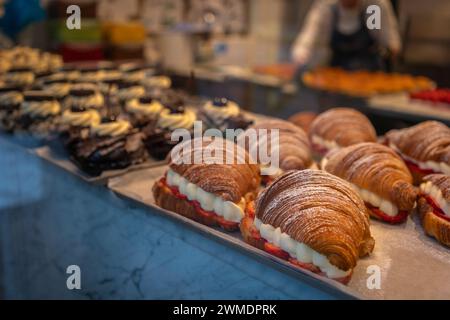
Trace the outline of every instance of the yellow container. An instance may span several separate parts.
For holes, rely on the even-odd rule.
[[[119,23],[107,22],[109,23],[103,23],[102,28],[107,42],[114,45],[140,44],[144,44],[146,37],[146,31],[142,23],[137,22],[133,22]]]

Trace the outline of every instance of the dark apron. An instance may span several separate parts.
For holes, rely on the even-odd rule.
[[[366,25],[366,19],[365,10],[362,10],[360,16],[360,26],[358,30],[351,34],[343,34],[338,29],[339,13],[337,5],[334,5],[332,11],[333,11],[332,30],[330,45],[332,52],[332,56],[331,65],[334,67],[340,67],[349,70],[368,70],[372,71],[385,69],[383,60],[379,54],[377,43],[370,33]]]

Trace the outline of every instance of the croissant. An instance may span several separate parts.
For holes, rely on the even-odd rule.
[[[367,117],[363,114],[356,110],[348,108],[332,108],[317,116],[311,125],[309,132],[309,137],[313,147],[314,151],[321,155],[325,154],[331,149],[343,147],[363,142],[376,142],[377,138],[376,131]]]
[[[197,138],[177,145],[169,157],[170,164],[166,175],[153,185],[153,194],[156,204],[165,209],[170,210],[207,225],[218,226],[230,231],[238,229],[240,221],[244,215],[246,203],[254,198],[260,183],[259,168],[244,149],[238,147],[234,142],[225,140],[221,138],[213,138],[210,142]]]
[[[363,201],[349,183],[337,177],[323,171],[306,169],[301,171],[290,171],[277,178],[274,182],[259,194],[254,210],[251,206],[247,207],[246,215],[241,224],[241,232],[245,241],[255,246],[290,262],[297,266],[326,276],[344,283],[348,282],[359,257],[363,257],[372,252],[374,245],[374,240],[371,236],[369,226],[369,215]]]
[[[295,114],[288,118],[288,121],[291,122],[301,128],[307,133],[308,133],[312,123],[317,116],[317,114],[313,112],[300,112]]]
[[[418,202],[418,211],[424,229],[427,234],[437,239],[441,243],[449,247],[450,247],[450,177],[442,174],[432,174],[424,177],[423,182],[420,186],[420,196]]]
[[[271,134],[274,129],[278,130],[278,140],[274,141],[278,145],[273,149],[278,151],[279,161],[279,171],[272,176],[280,175],[283,171],[294,170],[302,170],[315,165],[311,155],[310,146],[306,133],[300,128],[286,121],[277,119],[263,121],[252,126],[246,131],[238,137],[238,144],[245,146],[246,150],[250,151],[251,156],[254,153],[261,165],[268,165],[261,162],[259,157],[263,148],[265,148],[266,141],[268,153],[272,153]],[[256,145],[251,145],[251,140],[247,138],[250,137],[249,133],[254,131],[258,132],[258,139]],[[267,139],[263,138],[261,134],[267,131]]]
[[[386,133],[386,143],[392,148],[399,153],[404,160],[413,175],[415,184],[419,184],[424,176],[433,173],[442,173],[450,175],[450,130],[445,124],[435,121],[426,121],[409,128],[398,130],[392,130]]]
[[[369,143],[361,143],[330,152],[322,161],[322,169],[343,179],[353,184],[353,185],[367,205],[372,216],[386,222],[395,223],[399,223],[405,221],[410,211],[414,208],[417,196],[417,190],[412,184],[413,179],[407,167],[400,157],[391,149],[385,146],[375,143],[367,142]]]

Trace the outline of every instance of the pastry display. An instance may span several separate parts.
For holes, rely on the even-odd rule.
[[[450,176],[450,130],[445,124],[435,121],[426,121],[417,125],[407,128],[399,130],[392,130],[386,133],[385,137],[387,145],[400,154],[407,165],[413,176],[415,184],[419,184],[424,176],[433,173],[443,173]]]
[[[241,232],[245,241],[250,244],[282,259],[288,261],[294,266],[320,274],[341,282],[345,284],[349,281],[358,259],[371,253],[374,246],[374,240],[371,236],[369,225],[369,214],[363,201],[349,183],[337,177],[323,171],[315,170],[289,171],[279,177],[269,186],[259,194],[254,206],[248,204],[245,216],[240,225]]]
[[[129,114],[130,120],[134,127],[138,127],[140,128],[144,127],[150,123],[156,121],[160,113],[163,111],[164,107],[161,102],[148,95],[146,95],[141,97],[132,99],[127,102],[125,108],[128,114]]]
[[[315,168],[316,166],[312,158],[309,141],[305,132],[300,128],[287,121],[274,119],[259,122],[258,124],[252,126],[237,138],[238,144],[245,147],[251,155],[258,155],[258,161],[262,169],[271,169],[270,175],[263,175],[263,182],[267,184],[279,175],[286,171],[293,170],[301,170],[309,168]],[[269,159],[273,159],[272,150],[278,152],[278,158],[279,164],[276,168],[269,164],[263,163],[263,159],[259,158],[262,153],[267,153]],[[255,142],[253,137],[252,132],[256,132],[258,136]],[[277,133],[277,139],[272,141],[272,134]],[[271,142],[276,142],[276,146],[272,146]]]
[[[431,174],[424,177],[423,182],[420,186],[420,196],[418,202],[418,211],[423,226],[426,233],[441,243],[449,247],[450,247],[450,178],[448,175],[440,174]]]
[[[249,119],[242,113],[240,108],[235,102],[227,100],[226,98],[215,98],[215,99],[207,101],[202,108],[201,113],[199,117],[203,120],[206,125],[211,128],[216,128],[224,132],[227,129],[245,129],[254,122]]]
[[[59,103],[52,94],[45,91],[24,91],[24,97],[19,110],[20,114],[16,122],[18,128],[39,136],[46,136],[57,130],[57,121],[61,111],[61,108]]]
[[[240,221],[244,216],[244,211],[247,204],[254,199],[260,182],[258,165],[250,164],[248,154],[234,143],[217,137],[208,142],[200,138],[186,141],[177,146],[179,152],[175,158],[171,158],[168,170],[164,177],[155,183],[153,187],[153,194],[156,204],[164,209],[169,210],[209,226],[218,226],[228,231],[238,230]],[[187,164],[179,160],[184,158],[193,159],[199,154],[203,155],[201,163]],[[220,159],[232,159],[231,164],[219,164]],[[208,153],[204,150],[212,146],[216,153]]]
[[[101,123],[97,124],[93,123],[90,127],[89,137],[82,139],[70,146],[72,159],[82,170],[93,176],[99,175],[104,171],[109,170],[122,169],[132,165],[144,162],[147,158],[147,154],[144,146],[142,142],[142,135],[138,129],[132,127],[128,121],[119,119],[115,120],[110,120],[104,119]]]
[[[301,128],[307,133],[308,133],[312,123],[318,115],[314,112],[309,112],[305,111],[307,112],[300,112],[295,114],[288,118],[288,121],[291,122]]]
[[[95,84],[87,83],[80,83],[72,85],[68,93],[68,96],[64,99],[63,104],[63,109],[75,109],[84,110],[93,108],[98,110],[104,107],[105,103],[104,97]]]
[[[193,132],[194,122],[197,120],[196,113],[190,109],[177,103],[176,104],[166,105],[164,109],[160,113],[158,119],[145,127],[142,131],[144,135],[144,142],[150,155],[156,159],[161,160],[165,159],[167,155],[175,145],[179,144],[179,140],[172,140],[172,134],[175,129],[183,129],[187,130],[191,133]]]
[[[115,94],[119,101],[122,106],[126,105],[126,103],[130,100],[144,96],[146,92],[144,87],[138,82],[126,80],[123,79],[123,80],[117,83],[117,92],[115,92]]]
[[[393,150],[386,146],[375,143],[361,143],[332,151],[323,158],[321,165],[322,169],[351,183],[354,188],[360,195],[366,204],[372,217],[392,224],[404,222],[416,204],[417,191],[413,184],[413,178],[404,162]]]
[[[20,111],[20,107],[23,101],[23,95],[20,87],[5,85],[0,85],[0,129],[4,131],[10,132],[14,132],[15,124],[16,120],[19,115]]]
[[[428,78],[420,76],[413,76],[405,74],[377,72],[359,71],[348,71],[337,68],[320,68],[314,71],[304,73],[302,78],[304,83],[308,86],[317,89],[340,93],[352,96],[363,97],[372,96],[378,94],[393,93],[406,91],[410,92],[434,88],[435,85],[433,81]]]
[[[24,67],[20,67],[22,68],[16,67],[18,68],[11,68],[8,72],[1,76],[2,81],[8,84],[21,87],[21,88],[26,89],[30,88],[33,83],[35,79],[35,75],[32,69],[30,68]]]
[[[332,108],[320,114],[313,122],[308,133],[313,148],[315,152],[321,155],[325,154],[330,150],[343,147],[362,142],[377,142],[376,132],[369,119],[363,114],[356,110],[348,108]]]

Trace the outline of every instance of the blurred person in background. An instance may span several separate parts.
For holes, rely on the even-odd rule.
[[[396,59],[401,49],[401,41],[398,28],[398,24],[391,3],[387,0],[316,0],[309,12],[302,30],[295,42],[292,51],[292,57],[295,63],[303,70],[308,68],[327,63],[331,66],[343,68],[349,70],[386,70],[388,59]],[[381,29],[369,30],[366,21],[370,14],[365,13],[369,5],[378,5],[381,10]]]

